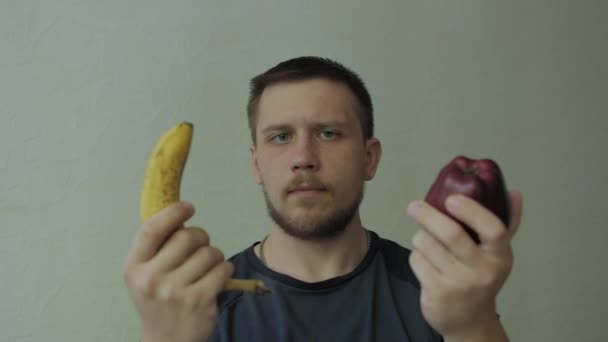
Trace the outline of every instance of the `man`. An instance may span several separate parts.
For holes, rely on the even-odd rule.
[[[302,57],[283,62],[252,80],[248,114],[252,143],[250,150],[253,176],[262,189],[269,213],[274,223],[266,237],[226,261],[218,249],[210,245],[207,233],[198,227],[183,228],[183,223],[193,215],[194,208],[188,203],[177,203],[159,212],[140,228],[124,265],[124,278],[142,322],[142,341],[468,341],[508,341],[496,311],[496,296],[510,273],[513,258],[510,242],[519,225],[522,199],[518,191],[511,192],[512,225],[508,231],[496,216],[469,198],[458,195],[447,200],[448,208],[454,216],[471,226],[480,236],[482,244],[476,245],[456,222],[422,201],[408,204],[407,214],[423,226],[412,239],[412,252],[362,226],[359,211],[366,181],[373,179],[381,156],[381,143],[373,134],[373,111],[372,102],[363,82],[355,73],[335,61],[313,57]],[[236,292],[222,292],[222,286],[229,277],[261,279],[272,289],[272,295],[258,296]]]

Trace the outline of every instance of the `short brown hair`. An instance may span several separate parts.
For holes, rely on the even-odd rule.
[[[250,82],[250,93],[247,107],[248,121],[252,139],[254,144],[256,143],[256,128],[258,105],[262,94],[266,87],[277,83],[304,80],[315,78],[322,78],[343,83],[350,89],[358,101],[360,123],[364,138],[367,139],[373,137],[374,126],[373,109],[372,101],[368,91],[363,81],[356,73],[339,63],[327,58],[308,56],[304,56],[287,60],[278,64],[265,72],[253,78]]]

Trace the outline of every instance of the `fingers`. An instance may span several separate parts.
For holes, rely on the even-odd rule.
[[[445,246],[429,233],[425,230],[421,228],[414,236],[412,240],[412,244],[415,250],[423,256],[440,274],[452,272],[459,262],[452,253],[449,252]]]
[[[192,295],[190,296],[208,296],[215,299],[222,290],[226,282],[232,275],[234,271],[234,265],[230,262],[226,261],[215,265],[200,279],[185,289]]]
[[[174,232],[164,244],[161,249],[151,261],[155,268],[161,271],[167,271],[172,270],[180,265],[187,260],[190,255],[200,248],[209,245],[209,235],[202,229],[193,227],[191,228],[181,228]]]
[[[468,262],[476,258],[478,251],[473,241],[459,224],[451,218],[444,214],[434,207],[423,201],[414,201],[407,207],[407,214],[420,224],[436,239],[443,245],[445,249],[458,259],[464,262]]]
[[[150,219],[143,223],[136,235],[131,249],[127,258],[127,264],[142,262],[149,260],[155,255],[162,245],[173,232],[182,227],[184,222],[194,215],[194,208],[191,204],[182,202],[172,204],[153,215]]]
[[[467,225],[478,234],[482,245],[492,248],[501,249],[506,245],[505,243],[509,238],[508,231],[503,223],[496,215],[476,201],[466,196],[457,194],[449,196],[446,202],[446,209],[455,217]]]
[[[440,273],[426,257],[419,251],[419,250],[415,249],[411,251],[409,259],[409,263],[412,270],[421,284],[421,287],[425,287],[425,284],[438,284],[440,280]]]
[[[523,210],[523,197],[520,191],[516,190],[510,191],[511,215],[510,220],[511,224],[509,228],[509,234],[511,238],[515,235],[519,228],[521,221]]]
[[[224,255],[220,250],[212,246],[204,246],[199,248],[180,266],[174,270],[170,276],[176,281],[187,286],[197,281],[214,267],[224,261]]]

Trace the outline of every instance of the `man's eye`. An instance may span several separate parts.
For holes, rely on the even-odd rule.
[[[323,139],[332,140],[337,138],[338,135],[339,134],[333,131],[327,130],[325,130],[321,132],[321,135]]]
[[[283,143],[287,142],[289,138],[289,134],[287,133],[281,133],[274,136],[273,136],[271,140],[278,143]]]

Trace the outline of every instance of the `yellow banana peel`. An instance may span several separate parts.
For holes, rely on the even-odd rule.
[[[180,193],[182,176],[189,154],[193,133],[193,125],[188,122],[181,122],[164,133],[157,142],[149,158],[144,177],[140,200],[140,217],[142,222],[147,220],[153,215],[160,210],[171,204],[180,200]]]
[[[162,209],[175,202],[180,201],[180,192],[183,173],[189,155],[193,134],[193,123],[183,121],[169,129],[160,137],[150,155],[146,167],[140,197],[140,216],[141,222],[145,221]],[[224,286],[223,291],[244,291],[256,294],[262,294],[270,292],[261,280],[239,279],[229,279]]]

